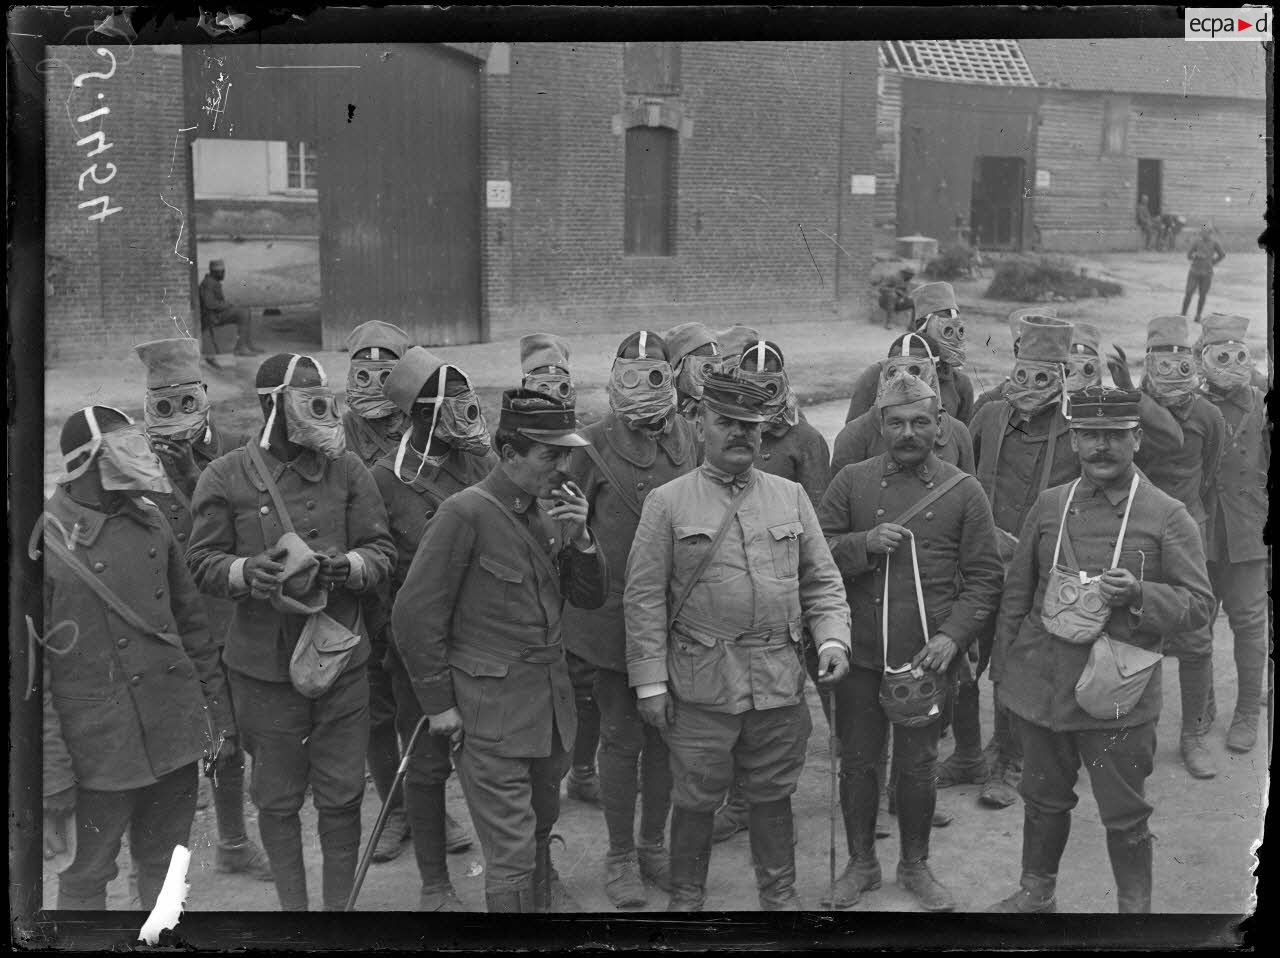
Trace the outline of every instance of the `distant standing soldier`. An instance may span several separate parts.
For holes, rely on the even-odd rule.
[[[719,367],[721,359],[714,333],[703,324],[694,322],[678,325],[669,331],[665,339],[676,379],[677,401],[679,412],[685,419],[692,420],[698,417],[697,403],[701,397],[703,380],[706,374]]]
[[[699,911],[703,908],[715,816],[739,766],[749,811],[750,840],[761,906],[766,910],[798,910],[791,798],[802,770],[811,726],[798,647],[806,624],[818,643],[822,681],[833,685],[848,672],[849,619],[841,581],[807,495],[799,485],[753,468],[771,395],[733,372],[714,372],[706,377],[698,428],[706,453],[701,468],[668,482],[647,496],[629,560],[623,606],[627,630],[627,668],[644,721],[663,731],[670,753],[673,780],[671,842],[671,911]]]
[[[1212,226],[1206,224],[1201,227],[1198,237],[1188,249],[1187,258],[1190,264],[1182,306],[1180,312],[1185,317],[1193,295],[1198,295],[1195,322],[1200,323],[1203,310],[1213,277],[1215,267],[1226,257],[1226,253],[1216,236]]]
[[[1267,480],[1271,443],[1263,390],[1250,383],[1254,367],[1251,351],[1245,341],[1248,319],[1241,316],[1212,314],[1204,318],[1203,331],[1196,348],[1205,383],[1204,395],[1225,416],[1226,447],[1214,482],[1209,485],[1207,499],[1208,567],[1215,594],[1227,613],[1234,638],[1237,685],[1236,704],[1226,740],[1227,749],[1237,753],[1251,752],[1258,738],[1258,713],[1266,704],[1268,665],[1268,550],[1261,536],[1268,517]]]
[[[208,392],[200,370],[200,347],[198,341],[190,337],[141,343],[134,348],[148,370],[143,423],[172,487],[170,492],[149,491],[147,496],[167,518],[180,550],[186,550],[192,527],[191,499],[200,474],[213,461],[243,443],[244,437],[223,435],[211,419]],[[247,836],[244,814],[244,754],[239,749],[224,763],[213,783],[213,801],[218,831],[216,866],[220,872],[244,873],[263,881],[273,880],[268,859],[260,847]],[[234,603],[202,595],[213,641],[221,653],[234,611]]]
[[[234,324],[237,329],[237,339],[234,349],[234,356],[258,356],[262,351],[253,346],[251,316],[248,308],[233,305],[224,295],[222,285],[226,275],[225,263],[221,260],[210,260],[209,271],[199,284],[199,296],[201,312],[202,333],[207,333],[214,341],[214,330],[220,326]]]
[[[1158,232],[1158,228],[1150,204],[1150,200],[1146,194],[1142,194],[1139,198],[1136,213],[1136,222],[1143,235],[1144,245],[1144,250],[1150,250]]]
[[[1167,635],[1203,628],[1214,608],[1199,533],[1185,507],[1144,479],[1132,462],[1142,438],[1136,392],[1095,387],[1071,395],[1071,446],[1079,452],[1079,478],[1041,493],[1029,513],[1005,582],[991,667],[1004,705],[1014,714],[1024,765],[1020,788],[1025,805],[1020,889],[989,909],[1004,912],[1054,912],[1058,866],[1068,839],[1080,765],[1087,768],[1103,826],[1121,914],[1151,912],[1153,839],[1147,825],[1154,807],[1145,799],[1145,782],[1153,768],[1161,695],[1160,649]],[[1153,672],[1130,711],[1098,719],[1100,694],[1087,712],[1076,689],[1100,642],[1134,674],[1145,666]],[[1089,618],[1062,623],[1073,610]]]

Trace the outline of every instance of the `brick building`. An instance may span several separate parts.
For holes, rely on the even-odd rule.
[[[347,329],[371,317],[400,322],[425,346],[481,341],[539,328],[568,331],[699,319],[714,324],[807,315],[854,316],[865,310],[874,231],[877,55],[874,42],[728,42],[140,47],[124,50],[111,78],[72,88],[72,79],[104,62],[88,48],[52,48],[72,71],[47,78],[50,269],[46,325],[49,362],[125,352],[136,342],[193,322],[192,293],[204,266],[194,262],[190,144],[202,138],[308,142],[317,153],[323,347],[338,348]],[[92,161],[77,143],[99,123],[119,159],[110,199],[122,210],[90,225],[74,182]],[[69,92],[72,118],[88,114],[91,97],[130,89],[110,113],[58,132]]]

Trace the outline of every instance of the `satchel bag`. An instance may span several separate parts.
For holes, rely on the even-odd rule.
[[[1065,524],[1071,501],[1081,479],[1076,479],[1066,492],[1053,559],[1043,601],[1041,620],[1051,634],[1073,644],[1087,644],[1095,641],[1102,633],[1111,615],[1111,607],[1100,591],[1100,576],[1089,576],[1079,568]],[[1129,495],[1110,567],[1117,568],[1138,483],[1136,472],[1130,487]],[[1059,556],[1065,550],[1068,567],[1059,566]]]
[[[1075,687],[1076,701],[1087,714],[1098,720],[1118,720],[1129,714],[1140,699],[1163,656],[1161,652],[1144,649],[1113,639],[1104,632],[1093,644],[1084,669]]]
[[[888,603],[889,557],[886,553],[882,604],[882,639],[884,666],[879,692],[879,703],[892,724],[913,728],[925,726],[941,719],[948,685],[943,676],[935,670],[912,667],[910,663],[897,668],[890,667],[888,656]],[[908,531],[913,570],[913,577],[922,634],[927,643],[929,634],[914,535]]]

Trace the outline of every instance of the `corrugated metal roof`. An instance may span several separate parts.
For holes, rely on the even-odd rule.
[[[1108,39],[1025,39],[1017,42],[1039,85],[1048,88],[1169,95],[1266,99],[1263,44],[1243,42],[1189,42],[1177,38]]]
[[[1020,52],[1016,41],[993,39],[958,39],[954,40],[934,40],[882,41],[880,48],[880,65],[889,67],[905,75],[934,80],[1004,86],[1036,86],[1036,80]]]

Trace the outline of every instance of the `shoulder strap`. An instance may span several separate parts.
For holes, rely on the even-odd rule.
[[[916,596],[918,612],[924,640],[927,644],[930,638],[914,535],[908,530],[907,535],[910,546],[914,587]],[[905,667],[894,670],[889,666],[888,653],[889,562],[891,554],[885,553],[885,562],[883,596],[881,605],[883,660],[884,671],[903,671]]]
[[[287,532],[294,533],[295,529],[292,522],[282,497],[260,453],[257,443],[251,441],[246,444],[251,460],[259,473],[276,508],[281,523]]]
[[[532,547],[536,560],[542,562],[546,569],[553,577],[558,579],[559,574],[542,544],[523,523],[494,496],[486,490],[482,489],[477,486],[469,487],[494,506]]]
[[[144,634],[154,636],[171,645],[181,648],[181,641],[170,633],[166,633],[147,622],[81,562],[58,536],[44,535],[43,540],[47,549],[63,561],[72,572],[111,609],[133,628]],[[43,528],[46,514],[42,514],[38,530]]]
[[[925,508],[930,505],[969,475],[961,471],[956,473],[917,502],[892,521],[894,524],[903,525]]]
[[[1073,573],[1079,571],[1079,566],[1074,553],[1070,538],[1065,529],[1066,518],[1070,504],[1081,479],[1077,478],[1065,491],[1060,509],[1060,523],[1053,558],[1053,566],[1057,568],[1060,551],[1065,551],[1068,564]]]
[[[1053,471],[1056,442],[1058,431],[1055,426],[1051,426],[1047,439],[1045,459],[1040,474],[1036,492],[1037,496],[1045,491],[1048,486]]]
[[[638,518],[642,513],[642,505],[629,488],[618,481],[615,475],[605,461],[603,457],[594,445],[584,446],[584,451],[600,471],[603,476],[627,506]]]
[[[680,594],[669,609],[668,620],[668,631],[673,626],[698,581],[706,570],[726,535],[733,520],[736,515],[743,500],[751,487],[750,483],[733,497],[709,548],[696,568]]]

